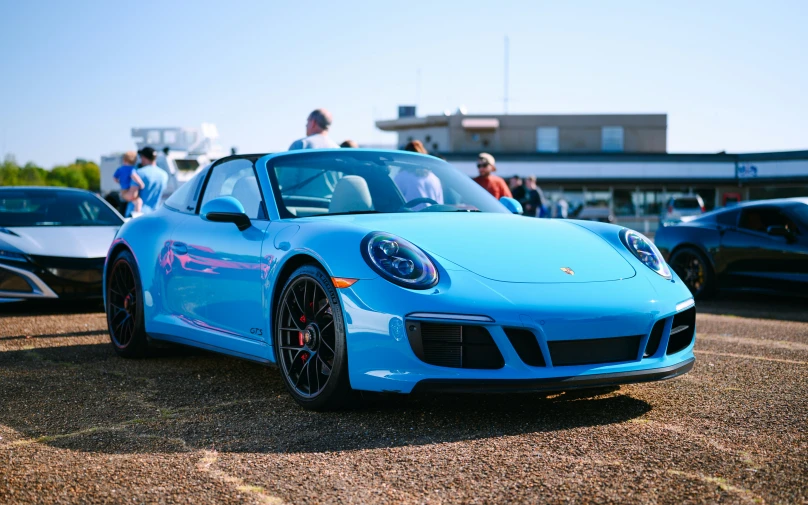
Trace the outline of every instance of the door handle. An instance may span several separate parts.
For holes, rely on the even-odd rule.
[[[186,244],[181,242],[174,242],[171,247],[172,251],[173,251],[178,254],[187,254],[188,250]]]

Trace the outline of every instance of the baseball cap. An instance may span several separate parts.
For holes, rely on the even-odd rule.
[[[491,154],[487,153],[481,153],[478,155],[478,159],[487,161],[490,165],[495,166],[495,160],[493,156]]]
[[[138,153],[140,156],[149,160],[153,160],[156,159],[156,153],[155,149],[152,148],[147,146],[139,150]]]

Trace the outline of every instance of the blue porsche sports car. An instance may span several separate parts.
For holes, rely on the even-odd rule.
[[[654,245],[638,232],[605,223],[527,218],[513,199],[496,200],[469,178],[438,158],[406,152],[353,149],[296,151],[264,156],[232,156],[218,160],[176,191],[157,212],[129,221],[121,228],[109,250],[104,272],[105,302],[113,347],[122,357],[144,357],[155,339],[186,344],[278,366],[293,399],[308,409],[329,409],[345,404],[354,390],[405,393],[424,390],[559,390],[665,379],[688,372],[694,364],[695,306],[689,290],[669,268]]]

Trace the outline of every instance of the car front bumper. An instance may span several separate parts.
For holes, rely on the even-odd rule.
[[[0,262],[0,299],[73,299],[100,298],[102,294],[102,279],[103,258],[98,259],[41,257],[35,257],[33,262]]]
[[[668,354],[675,315],[693,308],[691,295],[681,282],[639,274],[633,278],[609,282],[548,284],[506,283],[484,279],[470,272],[457,270],[446,273],[435,288],[424,291],[405,290],[380,278],[359,281],[349,288],[338,290],[345,313],[350,383],[354,389],[384,392],[410,393],[414,390],[551,390],[606,386],[615,384],[666,379],[688,372],[694,363],[695,323],[692,330],[692,340]],[[434,365],[423,360],[423,354],[415,351],[409,332],[412,321],[478,326],[486,330],[502,357],[503,365],[494,369],[464,368]],[[553,364],[560,341],[585,348],[592,340],[611,342],[620,339],[633,338],[634,354],[623,359],[598,362],[597,357],[585,363]],[[505,332],[515,328],[530,331],[535,337],[544,360],[541,366],[527,365]],[[656,349],[648,355],[655,325],[662,329]]]

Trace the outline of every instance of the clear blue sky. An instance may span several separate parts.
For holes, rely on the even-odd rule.
[[[808,1],[579,1],[575,2],[505,1],[354,2],[208,1],[180,2],[0,1],[0,157],[11,152],[22,162],[30,160],[46,166],[131,148],[131,126],[195,126],[204,121],[217,123],[224,147],[236,145],[241,153],[284,149],[304,132],[305,116],[315,107],[328,107],[335,116],[332,134],[338,142],[349,137],[361,142],[394,143],[395,137],[375,130],[374,119],[395,117],[397,105],[418,102],[419,114],[436,113],[464,104],[471,113],[502,112],[504,35],[510,35],[510,113],[669,113],[668,146],[670,152],[730,152],[808,149]],[[420,68],[420,97],[416,97],[416,76]]]

